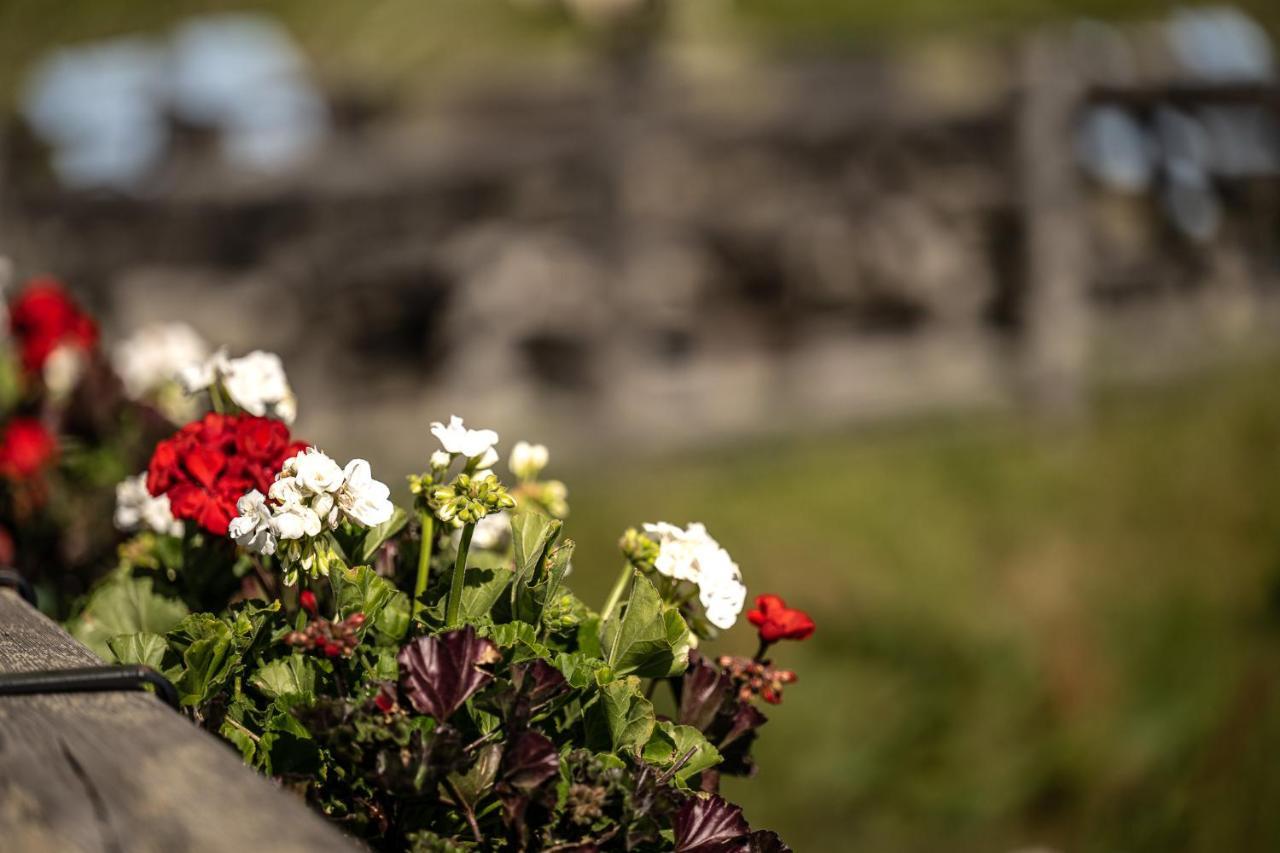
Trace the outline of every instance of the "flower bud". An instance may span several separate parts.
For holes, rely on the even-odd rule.
[[[317,615],[318,606],[315,594],[309,590],[303,590],[299,596],[299,601],[300,605],[305,611],[313,616]]]

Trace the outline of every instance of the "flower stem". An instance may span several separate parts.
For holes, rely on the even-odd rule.
[[[468,523],[462,528],[461,539],[454,568],[446,609],[445,624],[447,628],[457,627],[458,622],[458,614],[464,583],[467,556],[475,525],[474,523]]]
[[[633,575],[634,571],[630,563],[625,563],[617,579],[601,612],[600,617],[602,623],[607,620],[617,606]]]
[[[417,615],[425,607],[421,599],[425,593],[430,573],[430,561],[432,554],[434,535],[434,517],[432,512],[429,508],[425,508],[420,511],[421,529],[421,541],[413,599],[413,615]]]
[[[759,646],[752,661],[759,662],[764,662],[766,652],[771,644],[762,638],[760,638]]]
[[[222,414],[226,412],[226,406],[217,382],[209,387],[210,404],[215,413]]]

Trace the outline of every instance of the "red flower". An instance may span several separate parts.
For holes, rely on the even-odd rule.
[[[39,372],[50,354],[62,344],[88,351],[96,346],[98,335],[96,324],[67,294],[59,282],[51,278],[40,278],[30,282],[25,290],[10,307],[10,319],[11,331],[19,346],[24,369],[29,373]]]
[[[312,615],[316,615],[318,606],[315,594],[309,590],[305,590],[300,593],[299,602],[303,610]]]
[[[773,594],[766,594],[756,597],[756,608],[747,614],[750,622],[758,628],[759,636],[764,643],[773,643],[783,639],[803,640],[812,635],[816,627],[811,617],[803,611],[787,607],[783,599]]]
[[[14,418],[7,426],[0,441],[0,475],[14,480],[26,480],[37,474],[57,453],[57,444],[55,439],[39,420],[28,418]]]
[[[223,415],[212,413],[182,427],[175,435],[158,444],[148,466],[147,488],[152,495],[168,495],[175,518],[192,520],[211,533],[225,537],[230,522],[237,514],[235,504],[240,497],[254,489],[266,493],[284,461],[309,446],[302,442],[291,442],[287,427],[282,422],[246,415]]]

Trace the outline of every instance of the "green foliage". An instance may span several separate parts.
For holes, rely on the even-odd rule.
[[[108,661],[115,657],[108,642],[117,636],[142,632],[162,634],[168,631],[187,614],[187,608],[179,601],[163,597],[154,592],[152,578],[116,574],[94,588],[80,614],[67,625],[72,635]]]
[[[603,626],[601,636],[605,662],[619,675],[633,674],[653,678],[661,678],[681,673],[687,664],[690,647],[690,633],[678,610],[664,603],[654,587],[643,575],[636,573],[631,600],[623,612],[615,613]]]

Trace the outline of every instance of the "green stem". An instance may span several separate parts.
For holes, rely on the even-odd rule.
[[[425,593],[430,573],[430,561],[432,553],[434,536],[434,517],[430,508],[425,508],[420,511],[421,529],[421,540],[413,600],[413,615],[417,615],[425,607],[421,599]]]
[[[601,612],[600,617],[602,623],[609,618],[621,599],[633,574],[633,569],[630,563],[625,563],[615,584]]]
[[[215,413],[222,414],[226,412],[226,406],[216,380],[215,383],[209,387],[209,393],[211,406]]]
[[[467,555],[475,526],[474,522],[463,526],[448,598],[446,610],[445,624],[447,628],[455,628],[458,623],[458,614],[464,583]]]

